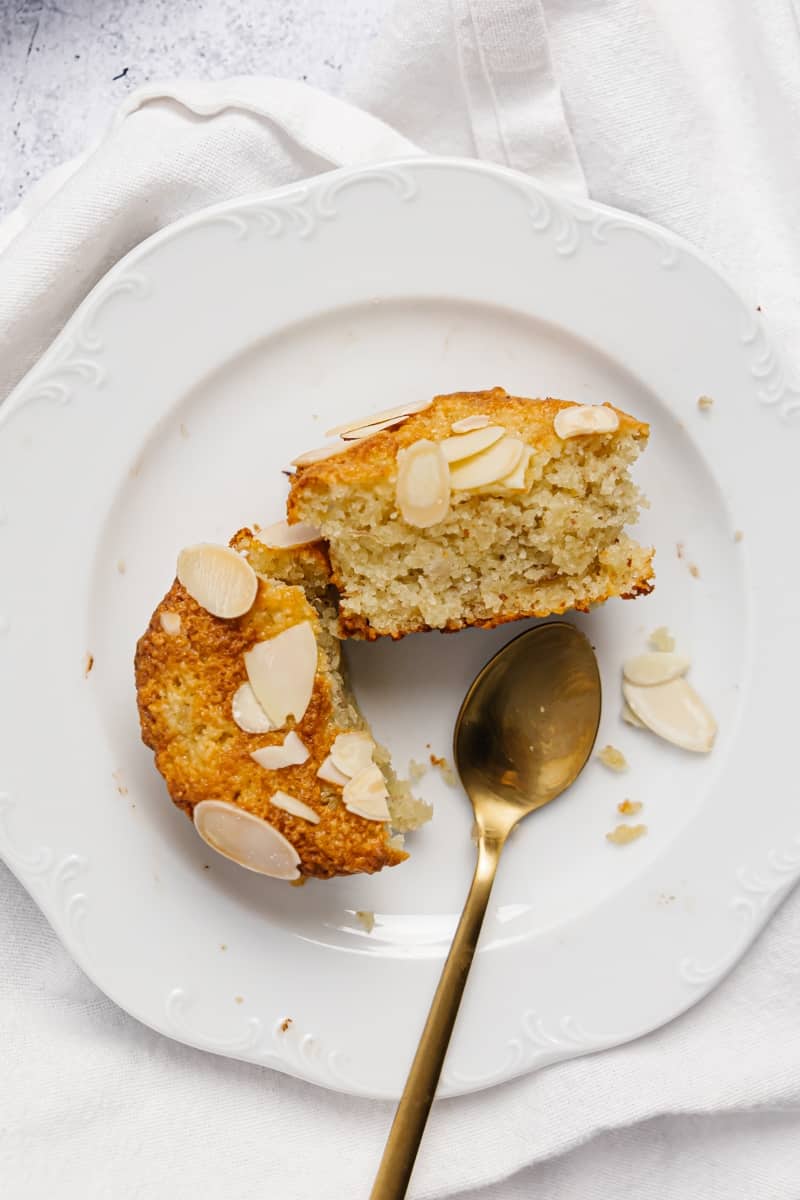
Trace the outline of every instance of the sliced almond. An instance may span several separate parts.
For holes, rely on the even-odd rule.
[[[398,472],[396,488],[396,502],[404,519],[408,524],[418,528],[427,528],[441,521],[448,512],[450,497],[450,482],[447,463],[440,445],[427,439],[420,439],[407,448],[399,451],[397,456]]]
[[[625,679],[630,683],[642,686],[652,686],[662,684],[686,674],[690,666],[690,660],[684,656],[669,652],[654,651],[631,658],[624,663],[623,672]]]
[[[283,520],[258,531],[255,535],[256,540],[267,547],[279,549],[296,547],[320,541],[322,536],[317,528],[307,522],[299,522],[291,525]]]
[[[644,729],[648,728],[644,724],[636,715],[625,700],[623,703],[622,716],[623,721],[634,727]]]
[[[619,426],[619,415],[610,407],[602,405],[573,405],[559,411],[554,420],[554,429],[557,436],[564,440],[575,437],[615,431]]]
[[[330,757],[337,770],[350,779],[370,765],[375,747],[375,743],[368,733],[360,731],[337,734],[331,748]]]
[[[290,465],[300,467],[311,465],[315,463],[320,462],[342,453],[348,449],[348,444],[341,442],[330,445],[316,448],[302,454],[292,460]]]
[[[251,758],[262,767],[268,770],[279,770],[294,765],[300,765],[308,759],[309,753],[303,742],[294,731],[290,731],[286,736],[282,744],[266,746],[251,752]]]
[[[202,607],[214,616],[229,619],[245,615],[253,605],[258,590],[258,579],[248,561],[228,546],[202,543],[184,549],[178,554],[177,577],[190,596]]]
[[[194,825],[201,838],[218,853],[252,871],[283,880],[293,880],[299,877],[298,865],[301,859],[292,844],[276,829],[264,820],[227,802],[210,800],[197,803],[193,813]]]
[[[337,426],[326,432],[325,437],[339,436],[343,437],[355,431],[382,423],[386,428],[389,422],[393,424],[400,423],[410,416],[423,411],[431,406],[432,400],[413,402],[380,411]]]
[[[490,424],[490,417],[485,414],[477,414],[455,421],[451,426],[451,431],[455,434],[461,434],[484,428]]]
[[[717,729],[715,721],[697,694],[685,678],[679,677],[657,686],[642,686],[623,681],[623,693],[626,701],[635,714],[652,732],[680,747],[693,752],[709,752],[712,748]]]
[[[408,418],[404,417],[386,420],[367,425],[360,426],[346,433],[340,435],[343,440],[347,442],[362,441],[384,430],[396,427]]]
[[[274,793],[270,799],[271,804],[313,824],[319,824],[320,816],[310,807],[284,791],[279,790]]]
[[[388,794],[384,777],[377,764],[371,763],[345,784],[343,791],[343,801],[349,811],[366,819],[378,821],[390,821],[390,815],[387,802]]]
[[[250,684],[244,682],[234,694],[232,701],[232,714],[234,722],[242,731],[252,734],[262,734],[270,731],[274,728],[272,722],[258,700]]]
[[[343,787],[349,782],[349,777],[338,770],[334,764],[331,756],[329,754],[323,761],[317,772],[317,777],[327,782]]]
[[[276,728],[282,728],[291,714],[298,724],[304,715],[312,694],[318,661],[318,654],[315,636],[310,621],[304,621],[287,629],[275,636],[258,643],[243,656],[249,681],[257,698]]]
[[[446,438],[440,444],[446,460],[450,463],[460,462],[487,449],[506,435],[505,427],[494,425],[490,425],[480,429]]]
[[[182,624],[180,614],[170,611],[162,611],[159,618],[161,626],[164,632],[170,636],[176,636],[181,632]]]
[[[492,484],[506,477],[514,471],[523,455],[524,445],[520,439],[513,437],[503,437],[487,449],[465,461],[454,464],[450,467],[450,479],[452,490],[468,490]]]
[[[526,444],[523,447],[523,452],[521,457],[515,468],[506,476],[500,479],[498,483],[504,488],[517,491],[528,491],[528,486],[526,479],[526,474],[529,463],[533,453],[532,447]]]

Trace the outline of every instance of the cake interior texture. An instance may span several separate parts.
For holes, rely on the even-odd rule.
[[[640,425],[630,422],[612,436],[577,437],[567,440],[548,438],[534,442],[526,471],[526,491],[493,494],[491,489],[453,492],[445,519],[429,528],[418,529],[404,522],[396,504],[394,473],[375,474],[328,470],[324,488],[310,486],[299,489],[297,511],[320,528],[328,543],[345,632],[355,636],[398,635],[428,628],[455,629],[471,625],[488,626],[525,616],[541,617],[573,609],[584,610],[612,596],[632,597],[650,591],[652,550],[638,546],[624,530],[637,520],[643,499],[628,470],[647,440]],[[392,435],[383,433],[369,440],[375,443]],[[431,436],[425,427],[419,436]]]
[[[318,618],[317,639],[324,673],[330,687],[331,723],[341,731],[358,730],[372,731],[360,710],[352,687],[339,633],[338,597],[330,585],[329,567],[324,553],[315,547],[282,551],[264,547],[248,529],[235,535],[232,545],[246,554],[255,571],[264,581],[273,580],[301,587]],[[388,749],[376,742],[375,760],[386,780],[392,831],[400,834],[414,830],[432,818],[431,805],[414,795],[408,781],[398,777],[393,767]],[[331,801],[336,801],[337,788],[322,783]]]

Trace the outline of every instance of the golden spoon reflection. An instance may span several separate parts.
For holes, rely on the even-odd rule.
[[[400,1200],[405,1196],[443,1064],[507,835],[523,817],[555,799],[577,778],[592,751],[601,712],[601,684],[595,655],[586,637],[564,621],[535,627],[508,643],[481,671],[467,693],[457,719],[454,741],[456,764],[474,811],[477,858],[475,873],[394,1120],[371,1194],[371,1200]]]

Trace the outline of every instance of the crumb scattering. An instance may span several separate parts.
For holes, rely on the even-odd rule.
[[[236,1004],[242,1004],[244,999],[242,996],[236,996],[234,999]]]
[[[371,933],[375,926],[375,916],[373,911],[367,910],[357,910],[354,914],[367,933]]]
[[[702,411],[710,411],[714,404],[714,399],[706,395],[701,395],[697,401],[698,408]]]
[[[409,781],[412,783],[418,782],[425,774],[428,768],[426,763],[410,759],[408,769]]]
[[[676,551],[678,559],[683,560],[685,547],[683,542],[677,542],[676,545]]]
[[[290,886],[298,888],[306,885],[307,881],[307,877],[302,875],[300,877],[294,880],[290,880]]]
[[[186,438],[190,437],[189,431],[185,423],[181,423],[180,428],[180,433],[181,437]]]
[[[617,805],[617,811],[623,815],[635,815],[640,812],[643,806],[642,802],[634,801],[629,799],[625,799]]]
[[[742,530],[736,530],[734,533],[734,541],[738,543],[742,541],[744,535]]]
[[[627,770],[629,765],[623,753],[617,748],[609,744],[604,747],[599,751],[597,756],[602,763],[610,769],[619,772]]]
[[[690,575],[694,578],[700,578],[700,571],[697,565],[691,562],[688,567]]]
[[[128,789],[122,779],[120,771],[112,772],[112,778],[114,779],[117,790],[120,795],[124,796],[128,794]]]
[[[280,1024],[280,1029],[282,1033],[286,1033],[293,1023],[293,1019],[286,1017]]]
[[[661,626],[654,630],[650,636],[649,641],[650,647],[655,651],[671,653],[675,648],[675,639],[670,633],[666,626]]]
[[[120,575],[124,575],[126,572],[126,564],[124,560],[120,559],[117,563],[117,570]]]
[[[220,944],[220,950],[222,951],[226,951],[227,949],[227,944],[222,943],[224,944]]]
[[[84,674],[87,679],[92,670],[94,665],[94,656],[90,653],[86,655],[85,665],[85,669]]]
[[[614,830],[606,834],[606,839],[611,843],[617,845],[625,845],[639,839],[647,833],[647,826],[642,824],[633,826],[625,824],[621,824],[616,826]]]
[[[450,786],[457,786],[457,779],[454,770],[446,758],[430,753],[430,759],[431,765],[435,766],[440,772],[445,783]]]

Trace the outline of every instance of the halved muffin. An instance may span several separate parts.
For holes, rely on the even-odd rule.
[[[329,563],[320,544],[271,549],[242,529],[228,546],[200,546],[181,553],[177,578],[138,643],[135,662],[137,693],[143,741],[151,748],[173,801],[192,818],[199,833],[214,849],[253,870],[287,880],[377,871],[406,859],[400,832],[429,820],[431,810],[394,777],[386,751],[376,745],[344,678],[336,629],[336,600],[329,591]]]
[[[320,531],[327,544],[340,606],[340,629],[344,635],[371,639],[384,634],[395,638],[426,629],[454,630],[467,626],[489,627],[523,617],[542,617],[572,609],[585,610],[615,595],[628,599],[652,591],[652,549],[640,547],[624,530],[637,519],[642,498],[628,471],[648,440],[649,427],[609,405],[583,406],[556,399],[534,400],[511,396],[498,387],[490,391],[447,395],[333,429],[345,440],[296,459],[287,510],[290,522],[308,522]]]

